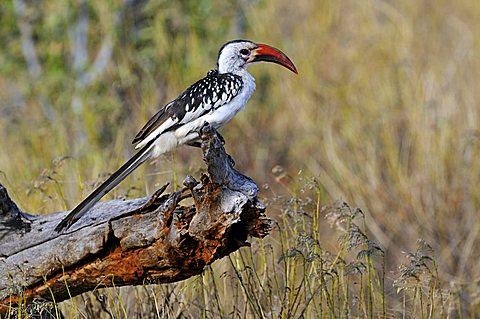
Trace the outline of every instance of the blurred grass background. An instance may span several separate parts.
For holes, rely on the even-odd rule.
[[[312,223],[317,205],[324,206],[340,198],[365,212],[365,232],[385,250],[387,309],[411,309],[392,285],[400,264],[408,262],[404,251],[415,251],[417,239],[424,239],[433,249],[443,289],[456,296],[447,303],[447,312],[474,317],[480,308],[480,245],[479,196],[480,175],[479,88],[480,2],[475,0],[397,1],[367,0],[272,1],[242,0],[227,2],[214,0],[178,1],[9,0],[0,2],[0,134],[2,145],[0,156],[0,181],[24,211],[47,213],[72,208],[107,174],[113,172],[134,152],[130,141],[153,113],[214,67],[219,47],[230,39],[243,38],[273,45],[288,54],[299,70],[298,77],[275,65],[260,64],[249,68],[257,80],[257,90],[245,110],[221,131],[227,142],[227,150],[236,161],[237,168],[263,185],[262,198],[271,203],[268,212],[286,233],[275,231],[255,247],[270,247],[278,253],[262,263],[276,263],[282,251],[297,246],[299,234],[310,233],[326,250],[338,250],[338,238],[320,213],[317,224]],[[200,151],[193,149],[182,149],[152,165],[144,165],[108,196],[144,196],[160,185],[203,170]],[[188,296],[192,285],[204,290],[206,278],[195,278],[185,283],[154,288],[159,299],[177,289]],[[214,265],[220,269],[244,269],[239,253]],[[312,208],[301,211],[278,199],[287,198],[302,204],[314,198]],[[194,317],[209,307],[199,307],[181,314]],[[270,316],[247,308],[242,316]],[[270,317],[293,315],[271,308]],[[306,187],[315,178],[315,191]]]

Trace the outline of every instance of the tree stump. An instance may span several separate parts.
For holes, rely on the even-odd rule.
[[[67,231],[58,235],[53,229],[68,212],[62,212],[46,215],[33,215],[22,212],[10,199],[5,188],[0,186],[0,314],[4,314],[21,300],[28,303],[37,297],[52,301],[52,293],[57,303],[100,286],[141,285],[147,283],[167,283],[179,281],[201,273],[204,267],[246,245],[248,236],[263,238],[268,234],[271,228],[269,219],[264,215],[265,207],[257,198],[258,188],[253,181],[233,168],[233,161],[227,154],[214,129],[207,125],[201,131],[202,149],[208,173],[202,175],[199,182],[189,175],[183,182],[185,187],[180,191],[164,195],[167,184],[150,197],[127,200],[112,200],[99,203]],[[182,205],[189,198],[190,204]]]

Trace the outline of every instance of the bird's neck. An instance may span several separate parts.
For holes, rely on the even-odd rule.
[[[242,74],[247,73],[249,73],[248,72],[244,66],[239,66],[232,64],[219,64],[218,66],[218,70],[220,74],[230,73],[242,76]]]
[[[248,100],[254,91],[256,87],[254,78],[246,69],[242,68],[241,69],[233,73],[241,77],[243,82],[243,94],[245,99],[245,103]]]
[[[223,74],[228,73],[236,75],[241,77],[243,82],[244,87],[248,93],[248,98],[252,94],[255,89],[256,86],[254,77],[248,72],[246,68],[241,67],[233,70],[227,71],[223,70],[223,73],[220,67],[218,71],[220,73],[218,74]]]
[[[242,67],[239,67],[241,68],[237,68],[228,70],[222,70],[220,67],[219,70],[218,70],[220,74],[230,73],[241,77],[244,81],[251,82],[255,82],[255,81],[252,75],[248,72],[246,68]]]

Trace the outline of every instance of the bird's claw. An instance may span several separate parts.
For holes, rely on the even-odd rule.
[[[210,123],[205,121],[201,127],[200,130],[200,134],[203,135],[207,134],[208,132],[212,130],[212,126],[211,128]]]

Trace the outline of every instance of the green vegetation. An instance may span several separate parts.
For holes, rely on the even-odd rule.
[[[71,208],[132,153],[131,139],[154,112],[214,66],[217,52],[222,43],[238,37],[275,45],[289,55],[299,68],[298,77],[275,65],[259,65],[249,68],[257,80],[257,91],[245,110],[222,130],[230,154],[236,159],[237,168],[263,185],[262,197],[276,223],[271,235],[208,267],[203,275],[177,284],[102,289],[72,299],[73,310],[68,301],[57,306],[69,318],[150,318],[358,318],[474,318],[480,315],[480,209],[480,186],[479,77],[480,2],[475,0],[399,1],[368,0],[314,1],[130,1],[41,1],[7,0],[0,3],[0,134],[3,150],[0,154],[0,180],[23,210],[46,213]],[[153,165],[144,165],[108,196],[143,196],[165,182],[200,172],[203,166],[198,149],[183,149]]]

